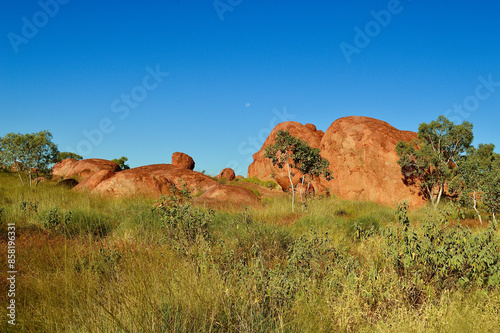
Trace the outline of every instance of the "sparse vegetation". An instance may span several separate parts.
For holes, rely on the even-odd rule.
[[[365,202],[344,201],[331,197],[312,200],[307,211],[291,213],[287,197],[266,198],[264,208],[247,208],[241,211],[212,211],[193,205],[186,191],[156,201],[141,198],[113,199],[74,192],[46,181],[34,189],[22,186],[13,172],[1,172],[0,177],[0,225],[4,234],[7,223],[16,223],[19,272],[16,299],[19,305],[17,328],[24,332],[163,332],[191,332],[198,331],[233,332],[432,331],[458,331],[493,332],[500,326],[500,270],[499,233],[493,219],[484,214],[486,224],[467,227],[460,223],[456,205],[444,201],[436,212],[431,208],[409,211],[407,205],[401,203],[396,210]],[[461,207],[467,216],[475,216],[473,209]]]
[[[294,183],[293,178],[295,168],[301,173],[300,182],[300,196],[302,208],[307,208],[307,197],[311,181],[316,178],[323,177],[327,179],[331,179],[331,174],[328,169],[329,165],[329,161],[321,157],[319,149],[310,147],[306,141],[292,135],[287,131],[279,130],[273,144],[266,147],[264,156],[270,159],[273,165],[281,169],[286,168],[290,184],[290,190],[292,197],[292,211],[294,210],[295,196],[295,190],[299,184]]]
[[[114,162],[118,164],[122,170],[126,170],[131,168],[130,167],[128,164],[125,163],[128,161],[128,158],[124,156],[123,156],[118,159],[113,159],[112,162]]]
[[[281,186],[274,181],[270,180],[267,181],[258,179],[257,177],[251,177],[247,178],[236,179],[232,182],[236,183],[239,182],[245,182],[254,184],[267,188],[272,189],[281,190]]]
[[[74,159],[78,161],[83,159],[83,157],[75,153],[71,152],[60,152],[58,156],[58,162],[60,162],[66,159],[70,158]]]

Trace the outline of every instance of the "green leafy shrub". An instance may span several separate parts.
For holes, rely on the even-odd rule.
[[[86,270],[97,274],[102,277],[107,278],[112,278],[116,276],[117,271],[119,263],[122,257],[121,253],[117,248],[100,247],[98,251],[90,254],[75,262],[74,267],[76,272],[80,273]]]
[[[214,210],[205,210],[198,208],[192,206],[190,194],[184,190],[180,195],[174,195],[164,196],[155,204],[154,209],[159,215],[162,222],[162,226],[165,231],[165,235],[167,240],[174,242],[175,248],[186,253],[192,245],[202,240],[209,241],[210,237],[209,232],[209,227],[213,219],[214,214]]]
[[[274,181],[267,181],[261,180],[254,176],[253,177],[237,179],[236,178],[235,182],[245,182],[254,184],[262,186],[270,189],[274,189],[281,190],[281,186],[277,183]]]
[[[370,216],[365,217],[361,217],[354,220],[349,224],[348,229],[348,235],[352,238],[359,240],[361,240],[369,237],[379,233],[379,222],[374,218]]]
[[[459,225],[451,225],[446,223],[449,217],[449,213],[443,212],[436,218],[427,218],[420,228],[409,227],[409,221],[403,217],[399,219],[404,225],[396,228],[390,228],[386,230],[387,254],[399,276],[409,285],[417,289],[425,285],[434,285],[439,290],[470,286],[485,287],[496,287],[500,285],[500,238],[496,235],[493,225],[488,229],[474,235],[469,228],[465,228]]]
[[[22,201],[20,204],[20,208],[23,214],[29,216],[33,215],[37,213],[38,213],[38,202],[36,201]]]
[[[58,208],[54,208],[42,213],[42,221],[43,225],[46,230],[51,230],[56,231],[67,230],[68,225],[71,221],[71,212],[61,212]]]

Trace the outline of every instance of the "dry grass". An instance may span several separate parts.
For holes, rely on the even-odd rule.
[[[308,210],[291,213],[289,197],[265,198],[263,207],[219,207],[210,226],[210,241],[198,240],[186,249],[180,249],[172,239],[168,239],[161,219],[152,209],[154,201],[140,198],[118,199],[99,198],[57,187],[50,183],[42,184],[36,189],[23,188],[11,173],[0,173],[0,208],[5,208],[1,220],[0,249],[6,249],[5,227],[7,222],[15,222],[17,227],[18,303],[18,330],[25,332],[361,332],[455,332],[459,331],[492,332],[500,327],[500,293],[498,288],[453,288],[439,294],[429,286],[421,304],[417,306],[408,301],[408,290],[385,255],[386,247],[383,228],[394,224],[393,209],[370,203],[344,201],[332,198],[311,201]],[[79,223],[69,235],[64,228],[47,228],[45,212],[54,208],[72,213],[74,223]],[[410,220],[417,225],[428,211],[422,210],[410,212]],[[21,207],[22,202],[37,203],[37,212],[26,212]],[[379,229],[358,238],[356,232],[368,225]],[[97,223],[105,223],[108,229],[104,235],[95,231]],[[6,281],[4,275],[0,275],[0,283],[5,289]],[[0,269],[6,272],[5,260],[1,260]],[[3,293],[0,301],[5,304],[7,296]],[[5,318],[5,306],[0,315]]]

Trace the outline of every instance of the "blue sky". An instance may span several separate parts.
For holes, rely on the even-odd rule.
[[[257,151],[272,127],[283,120],[312,123],[324,131],[337,118],[353,115],[369,116],[386,121],[397,128],[416,131],[420,123],[429,122],[446,113],[454,122],[471,121],[474,125],[475,143],[493,143],[500,147],[499,115],[500,109],[500,26],[498,19],[500,4],[496,1],[459,1],[433,2],[416,0],[355,2],[351,1],[312,1],[302,4],[280,2],[236,0],[198,1],[187,0],[161,1],[113,1],[44,0],[38,1],[5,1],[0,12],[0,136],[10,132],[34,132],[49,129],[61,151],[72,150],[85,156],[110,159],[127,156],[132,167],[155,163],[169,163],[173,151],[186,152],[194,158],[197,170],[215,174],[228,165],[244,176],[253,152]]]

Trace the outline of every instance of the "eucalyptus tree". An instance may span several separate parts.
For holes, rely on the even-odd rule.
[[[456,125],[444,116],[439,116],[437,120],[427,123],[420,124],[418,131],[418,138],[412,142],[400,141],[395,148],[399,156],[399,164],[406,182],[409,184],[418,184],[424,196],[430,200],[435,210],[439,204],[448,183],[455,177],[456,173],[455,167],[457,162],[470,146],[473,139],[472,123],[465,121],[460,125]]]
[[[35,175],[37,179],[40,172],[49,172],[51,164],[58,162],[59,152],[56,145],[52,141],[52,134],[48,131],[39,131],[41,132],[28,134],[12,133],[7,134],[1,139],[0,144],[3,162],[9,165],[17,172],[22,183],[32,185]],[[24,181],[23,173],[27,179]],[[34,183],[37,185],[38,181]]]

